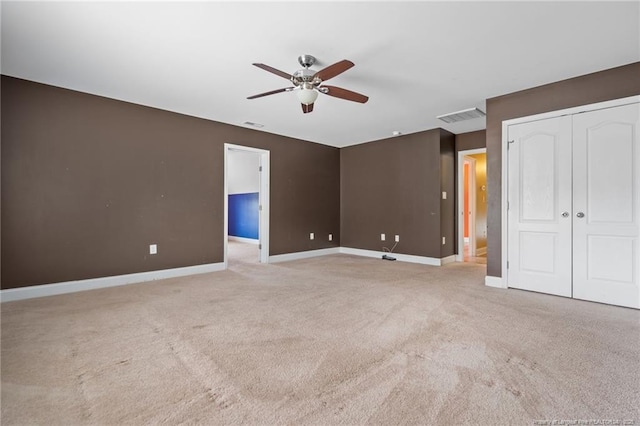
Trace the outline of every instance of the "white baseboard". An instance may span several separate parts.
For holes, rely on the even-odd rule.
[[[333,248],[305,251],[272,256],[269,257],[269,263],[275,263],[302,259],[333,254],[347,254],[380,259],[385,252],[360,249],[345,247],[336,247]],[[394,257],[399,261],[435,266],[440,266],[457,261],[455,255],[449,256],[442,259],[395,253],[389,254]]]
[[[17,288],[13,289],[0,290],[0,302],[7,302],[33,298],[57,295],[95,289],[118,286],[176,277],[206,273],[224,270],[224,263],[213,263],[200,265],[130,274],[73,281]]]
[[[376,258],[380,259],[385,254],[395,257],[398,261],[421,264],[433,266],[440,266],[457,261],[455,255],[449,256],[442,259],[397,253],[392,253],[344,247],[340,247],[340,253],[368,257]]]
[[[464,262],[464,255],[462,254],[457,254],[456,257],[456,261],[459,262]]]
[[[71,293],[76,292],[124,285],[139,283],[162,279],[220,271],[225,269],[224,263],[209,264],[122,275],[33,286],[12,289],[0,290],[0,302],[6,302]],[[367,257],[379,258],[386,253],[382,252],[344,247],[335,247],[323,249],[269,256],[269,263],[276,263],[334,254],[348,254]],[[456,255],[449,256],[441,259],[396,253],[390,254],[399,261],[434,266],[441,266],[456,261]],[[489,278],[502,279],[494,277],[487,277],[487,286]]]
[[[341,252],[339,247],[333,247],[324,249],[312,250],[300,252],[288,253],[279,255],[269,256],[269,263],[277,263],[282,262],[302,259],[333,254],[337,254]]]
[[[254,239],[242,237],[232,236],[228,236],[228,240],[231,241],[235,241],[240,242],[253,244],[258,245],[259,243],[259,239]]]
[[[451,255],[440,259],[441,265],[441,266],[444,265],[457,262],[457,260],[456,255]]]
[[[502,277],[486,276],[485,279],[485,285],[491,287],[507,289],[506,283],[503,279]]]

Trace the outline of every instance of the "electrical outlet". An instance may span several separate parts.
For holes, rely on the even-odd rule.
[[[149,247],[149,254],[157,254],[157,244],[151,244]]]
[[[313,232],[309,234],[309,236],[310,240],[314,240],[314,234]]]
[[[447,199],[447,193],[448,192],[444,191],[442,193],[442,199]]]
[[[330,241],[332,241],[332,234],[329,234],[328,239]]]
[[[382,233],[380,237],[381,239],[381,241],[385,241],[386,239],[386,237],[384,233]]]
[[[445,245],[446,243],[446,237],[442,237],[442,245]]]
[[[395,242],[399,242],[399,235],[395,235]]]

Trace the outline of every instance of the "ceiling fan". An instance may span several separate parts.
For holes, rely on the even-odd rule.
[[[291,81],[294,86],[275,90],[251,96],[246,99],[253,99],[284,92],[296,91],[297,96],[302,106],[303,113],[309,113],[313,111],[314,103],[319,93],[355,102],[364,103],[368,102],[368,97],[364,95],[342,88],[322,84],[326,81],[344,72],[354,66],[354,63],[348,60],[342,60],[321,70],[316,72],[309,69],[316,61],[316,58],[310,55],[301,55],[297,60],[303,68],[291,74],[276,69],[267,65],[260,63],[253,63],[253,65],[267,71]]]

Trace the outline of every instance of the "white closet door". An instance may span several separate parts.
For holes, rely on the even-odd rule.
[[[574,203],[573,296],[577,298],[636,308],[640,307],[640,284],[639,279],[640,259],[639,246],[640,200],[640,107],[638,103],[624,106],[573,115],[574,150],[573,177]]]
[[[508,131],[509,138],[508,165],[509,178],[508,243],[508,287],[571,297],[571,224],[572,220],[571,199],[571,143],[572,137],[571,116],[560,117],[509,126]]]

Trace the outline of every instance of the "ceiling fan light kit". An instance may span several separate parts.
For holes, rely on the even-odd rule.
[[[248,97],[247,99],[254,99],[278,93],[286,92],[295,90],[298,99],[302,106],[303,113],[308,113],[313,111],[313,105],[317,98],[319,93],[359,103],[365,103],[369,100],[367,96],[345,89],[333,86],[321,85],[326,81],[344,72],[354,66],[353,62],[347,60],[343,60],[336,63],[317,72],[308,69],[316,62],[316,58],[311,55],[302,55],[298,57],[298,62],[303,68],[291,74],[286,73],[264,64],[258,63],[252,64],[255,66],[291,81],[294,87],[289,87],[266,92]]]
[[[317,98],[318,96],[318,92],[310,88],[306,88],[304,87],[297,91],[296,90],[296,94],[298,98],[301,103],[306,105],[313,104]]]

